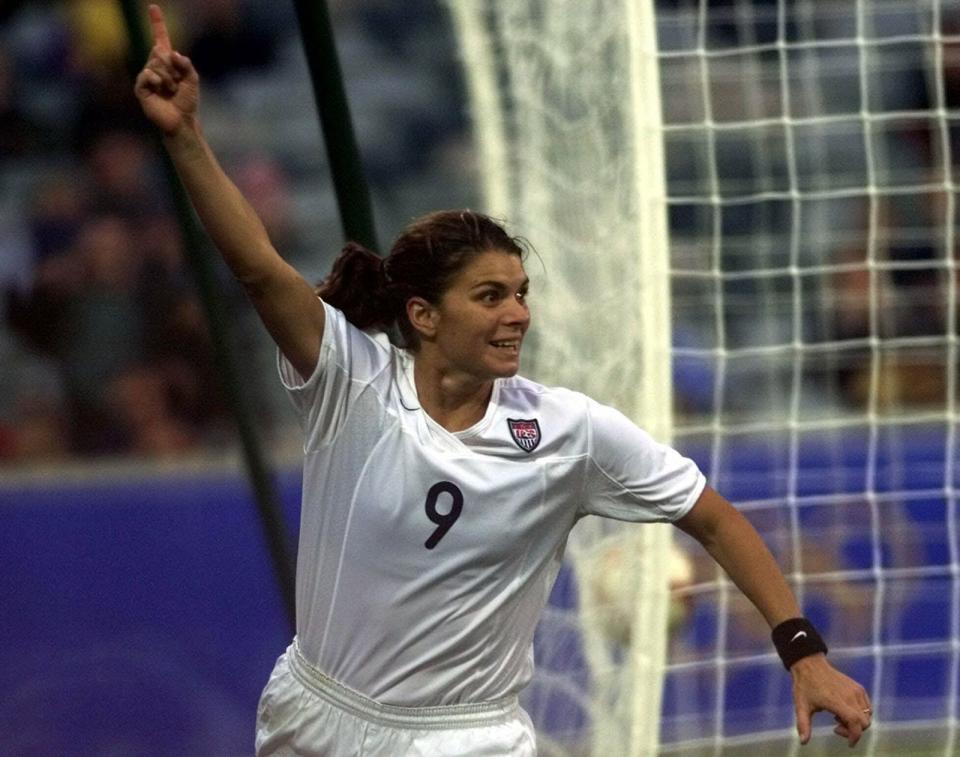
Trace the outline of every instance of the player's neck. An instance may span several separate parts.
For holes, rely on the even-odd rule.
[[[486,412],[493,386],[493,379],[481,379],[462,372],[445,370],[425,360],[414,360],[414,377],[420,405],[431,418],[447,430],[453,432],[464,430],[481,420]]]

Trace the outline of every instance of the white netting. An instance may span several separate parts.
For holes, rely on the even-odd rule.
[[[536,354],[524,371],[547,382],[573,385],[616,405],[696,458],[713,484],[747,514],[771,545],[811,617],[827,636],[835,663],[865,683],[874,698],[875,720],[863,753],[952,755],[960,749],[957,728],[960,675],[960,550],[955,493],[957,360],[954,166],[960,117],[960,3],[927,0],[664,0],[655,7],[660,87],[646,80],[655,69],[642,19],[650,4],[633,0],[449,0],[464,51],[490,211],[504,215],[537,245],[547,272],[530,263],[535,280]],[[763,621],[695,548],[681,541],[694,560],[694,582],[681,593],[689,614],[670,639],[660,724],[662,754],[797,754],[789,680],[774,657]],[[601,584],[561,575],[560,590],[537,640],[542,672],[530,704],[549,749],[558,740],[568,753],[600,749],[597,730],[623,741],[606,754],[644,753],[632,724],[647,732],[651,700],[633,701],[658,680],[656,624],[663,622],[663,539],[643,549],[648,564],[624,567],[651,582],[638,592],[637,615],[652,622],[632,628],[631,647],[618,646]],[[648,165],[663,144],[666,166],[670,280],[666,287],[651,232],[662,191]],[[572,557],[604,554],[602,524],[576,537]],[[659,357],[657,341],[672,333],[672,369]]]

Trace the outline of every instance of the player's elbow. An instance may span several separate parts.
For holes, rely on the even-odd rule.
[[[717,544],[724,517],[730,517],[731,513],[738,515],[737,511],[711,487],[707,486],[691,510],[673,524],[696,540],[709,551]]]
[[[249,297],[255,301],[269,298],[272,293],[278,293],[283,291],[297,275],[277,254],[274,260],[264,255],[260,262],[234,271],[235,277]]]

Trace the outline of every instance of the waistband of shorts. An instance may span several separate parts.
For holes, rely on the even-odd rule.
[[[517,696],[510,696],[490,702],[426,707],[408,707],[384,704],[369,698],[327,676],[304,658],[295,639],[286,654],[291,672],[300,683],[330,704],[366,720],[393,727],[434,730],[492,725],[519,714],[519,705]]]

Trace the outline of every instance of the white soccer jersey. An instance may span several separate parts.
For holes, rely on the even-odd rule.
[[[518,692],[532,677],[532,637],[559,568],[568,533],[578,519],[589,513],[634,522],[673,521],[687,513],[706,484],[695,463],[653,440],[620,413],[571,390],[545,387],[520,377],[496,380],[485,416],[471,428],[455,433],[443,429],[420,408],[414,383],[412,355],[351,326],[340,311],[326,305],[326,324],[316,371],[305,382],[281,355],[280,375],[302,417],[305,432],[303,494],[297,577],[297,636],[304,657],[331,678],[381,703],[418,707],[491,701]]]

